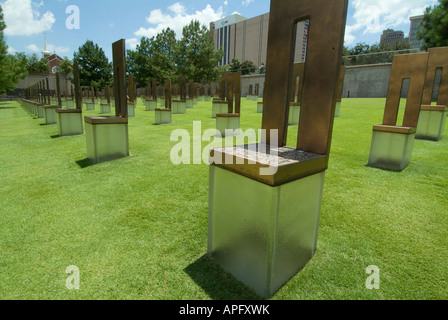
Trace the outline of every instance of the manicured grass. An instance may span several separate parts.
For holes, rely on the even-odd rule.
[[[86,135],[56,138],[56,125],[42,126],[43,119],[34,119],[16,103],[0,103],[0,299],[258,299],[256,295],[207,258],[208,168],[207,164],[173,165],[170,160],[170,150],[178,141],[169,141],[173,129],[186,129],[193,135],[193,121],[202,121],[202,131],[215,127],[215,120],[211,118],[211,103],[200,102],[185,115],[173,115],[173,124],[154,126],[154,112],[146,112],[141,101],[129,125],[131,157],[86,167]],[[401,174],[367,167],[373,125],[381,123],[385,99],[345,99],[342,104],[341,117],[335,119],[330,166],[326,174],[317,252],[309,264],[276,293],[274,299],[448,299],[447,237],[448,221],[448,127],[441,142],[415,141],[412,163]],[[261,114],[256,114],[256,103],[243,100],[241,127],[259,129],[261,125]],[[366,268],[371,264],[380,268],[380,290],[369,290],[365,288]],[[65,271],[72,264],[80,268],[80,290],[68,290],[64,284],[68,276]],[[288,145],[295,146],[298,126],[292,126],[288,134]]]

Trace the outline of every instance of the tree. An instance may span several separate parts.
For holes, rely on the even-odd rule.
[[[48,60],[44,58],[39,59],[36,54],[34,54],[26,61],[27,71],[30,73],[48,73],[49,69]]]
[[[248,75],[256,72],[257,68],[255,64],[252,61],[246,60],[241,63],[237,58],[233,58],[230,65],[229,66],[229,71],[234,72],[241,72],[242,75]],[[266,66],[262,65],[259,70],[260,70],[260,74],[264,73],[265,71],[265,67]]]
[[[178,42],[174,30],[169,28],[165,29],[154,38],[150,38],[149,43],[139,47],[140,53],[142,55],[148,54],[148,59],[140,58],[136,61],[142,65],[147,70],[148,74],[161,83],[166,79],[170,79],[174,82],[176,82],[179,76],[177,71],[178,47]]]
[[[360,42],[362,43],[357,43],[353,48],[349,49],[349,53],[350,55],[354,55],[365,54],[370,52],[370,45],[364,42]]]
[[[252,61],[246,60],[242,62],[241,65],[240,70],[241,68],[241,74],[244,75],[248,75],[254,73],[257,67]]]
[[[232,72],[239,72],[241,69],[241,63],[237,58],[233,58],[230,65],[229,66],[229,71]]]
[[[182,36],[183,36],[179,43],[178,65],[179,73],[196,82],[209,81],[215,81],[220,75],[218,65],[219,60],[222,58],[223,52],[215,50],[214,45],[207,28],[199,23],[199,21],[195,20],[183,28]]]
[[[3,32],[6,27],[4,20],[3,11],[0,4],[0,93],[3,93],[7,92],[10,86],[10,77],[8,73],[9,66],[7,62],[7,53],[8,47],[5,41]]]
[[[0,94],[12,91],[15,87],[16,83],[21,79],[22,79],[28,74],[27,69],[27,56],[23,53],[16,53],[15,55],[9,54],[5,56],[0,65]]]
[[[112,65],[108,60],[103,50],[96,44],[89,40],[87,40],[85,44],[79,47],[78,51],[74,53],[74,60],[78,61],[79,67],[81,86],[90,86],[101,89],[107,85],[111,85],[113,76],[112,75],[113,69]]]
[[[0,4],[0,94],[2,94],[13,90],[18,80],[26,76],[27,72],[26,64],[27,60],[26,56],[22,53],[18,53],[14,55],[8,53],[8,47],[5,41],[3,31],[6,27],[6,24],[4,23],[3,12]]]
[[[410,44],[406,42],[397,42],[392,46],[383,47],[376,44],[370,45],[363,42],[357,44],[351,48],[344,47],[343,54],[343,61],[344,65],[360,65],[380,63],[388,63],[392,62],[394,55],[399,54],[409,53],[413,50],[410,49]]]
[[[178,43],[175,32],[172,29],[168,28],[163,30],[155,37],[149,39],[146,37],[142,37],[139,44],[136,46],[136,50],[127,50],[127,74],[134,74],[134,80],[139,87],[144,87],[153,79],[157,80],[159,83],[163,83],[165,79],[170,79],[174,82],[177,81],[179,76],[177,71],[178,47]]]
[[[7,55],[7,51],[8,47],[6,44],[3,32],[5,28],[6,30],[6,25],[4,21],[3,10],[0,4],[0,61]]]
[[[59,73],[61,74],[65,74],[67,75],[72,73],[73,71],[73,64],[71,60],[70,61],[67,57],[63,57],[65,58],[59,63]]]
[[[155,76],[158,81],[163,83],[163,80],[168,79],[175,80],[173,79],[177,73],[177,66],[178,42],[176,36],[175,31],[169,28],[167,28],[157,35],[152,42],[152,60],[154,68],[153,72],[156,74],[160,74],[160,76]]]
[[[150,40],[146,37],[142,37],[138,46],[137,44],[136,50],[127,50],[127,56],[126,54],[127,64],[127,72],[134,75],[134,80],[139,87],[145,87],[152,79],[156,77],[154,62],[152,58],[154,54],[154,44],[155,40],[153,36]]]
[[[439,0],[440,4],[435,6],[426,8],[423,20],[421,24],[421,31],[418,31],[417,34],[418,39],[424,41],[424,49],[436,47],[448,46],[448,0]]]

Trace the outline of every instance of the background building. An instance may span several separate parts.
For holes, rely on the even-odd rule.
[[[380,40],[380,47],[384,48],[385,47],[391,47],[395,45],[397,43],[404,42],[408,42],[409,40],[410,39],[404,37],[404,32],[402,31],[397,31],[390,29],[386,29],[388,30],[384,30]]]
[[[42,57],[48,60],[49,68],[49,73],[52,74],[56,74],[57,72],[57,68],[59,65],[60,61],[64,60],[63,59],[55,53],[53,54],[48,50],[47,46],[47,42],[46,35],[45,36],[44,45],[44,49],[42,52]]]
[[[51,55],[47,57],[48,62],[49,66],[49,73],[52,74],[56,74],[58,70],[59,63],[63,60],[61,57],[56,54],[51,54]]]
[[[423,47],[424,43],[422,40],[418,40],[417,36],[417,32],[421,30],[419,23],[423,21],[423,15],[419,16],[410,17],[410,19],[411,23],[409,36],[411,48],[414,49],[419,49]]]
[[[210,24],[210,32],[217,50],[222,49],[224,53],[223,57],[219,63],[219,65],[225,66],[230,64],[233,58],[237,58],[241,62],[247,60],[251,61],[259,67],[266,64],[267,48],[269,24],[269,13],[249,19],[237,14],[232,15],[223,19],[214,22]],[[301,62],[305,61],[308,30],[309,23],[307,21],[297,24],[297,30],[296,45],[295,62]]]

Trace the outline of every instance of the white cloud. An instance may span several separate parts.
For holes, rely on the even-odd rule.
[[[174,3],[174,4],[168,7],[168,10],[172,12],[177,15],[185,15],[186,11],[186,8],[179,3]]]
[[[243,0],[242,3],[243,6],[247,6],[251,3],[255,1],[256,0]]]
[[[61,54],[66,53],[70,51],[70,47],[58,46],[52,44],[48,44],[47,48],[48,50],[49,51],[53,53],[53,52],[60,55]]]
[[[226,6],[228,6],[228,1],[226,0],[224,2],[225,7]]]
[[[43,1],[38,4],[34,3],[30,0],[6,0],[2,5],[4,13],[4,19],[7,27],[4,31],[6,35],[19,36],[27,36],[37,34],[51,30],[52,27],[56,20],[52,12],[48,11],[41,15],[37,8],[43,6]]]
[[[38,46],[34,44],[31,44],[27,46],[26,49],[33,52],[38,52],[42,51],[38,48]]]
[[[345,40],[346,44],[353,44],[357,41],[359,41],[353,33],[364,34],[381,34],[383,30],[396,27],[404,24],[408,24],[410,16],[420,15],[424,13],[426,7],[436,4],[438,0],[354,0],[350,2],[354,10],[353,18],[355,22],[351,25],[348,25],[346,29],[346,36]],[[408,30],[401,30],[406,32]]]
[[[161,9],[152,10],[146,20],[152,26],[148,28],[142,27],[133,34],[139,37],[145,36],[149,38],[155,36],[163,30],[169,27],[171,29],[175,31],[177,38],[181,37],[183,27],[189,24],[193,20],[198,20],[203,26],[204,24],[207,28],[211,22],[222,19],[223,17],[223,10],[221,6],[216,10],[212,8],[208,3],[205,8],[200,11],[197,11],[193,14],[188,14],[186,8],[179,3],[175,3],[167,8],[169,12],[164,14]]]
[[[345,35],[345,39],[344,37],[345,43],[346,44],[354,44],[356,39],[356,37],[352,34],[353,30],[353,26],[346,26]]]
[[[140,43],[138,39],[136,38],[132,38],[130,39],[126,39],[126,48],[128,49],[135,50],[137,45]]]
[[[47,46],[48,51],[52,53],[61,54],[66,53],[70,51],[70,48],[62,46],[57,46],[53,44],[49,43]],[[40,48],[35,44],[31,44],[26,47],[27,50],[32,52],[39,53],[43,51],[44,50]]]
[[[12,47],[8,47],[7,51],[9,54],[13,54],[17,51]]]

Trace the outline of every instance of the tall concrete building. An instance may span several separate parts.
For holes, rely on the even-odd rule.
[[[423,15],[419,16],[410,17],[411,24],[410,29],[409,38],[410,44],[412,49],[418,49],[422,48],[424,44],[423,40],[418,40],[417,36],[417,32],[421,29],[419,25],[423,20]]]
[[[390,29],[386,29],[388,30],[384,30],[382,36],[381,34],[380,43],[380,47],[390,47],[395,45],[396,43],[401,42],[405,42],[404,32],[402,31],[397,31]]]
[[[219,65],[225,66],[230,64],[233,58],[237,58],[241,62],[248,60],[259,66],[266,64],[267,48],[269,24],[269,13],[249,19],[237,14],[232,15],[223,19],[210,23],[210,32],[217,50],[222,49],[224,53]],[[301,62],[305,61],[308,30],[309,23],[306,21],[298,24],[297,28],[296,45],[295,62]]]

